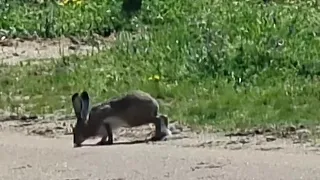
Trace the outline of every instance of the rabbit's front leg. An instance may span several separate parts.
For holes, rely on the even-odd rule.
[[[103,136],[99,142],[98,141],[97,145],[107,145],[108,144],[106,140],[107,140],[107,136]]]
[[[108,139],[107,144],[109,145],[113,144],[113,134],[111,125],[107,123],[104,124],[104,125],[107,131]]]
[[[111,126],[107,123],[104,123],[103,127],[105,128],[106,134],[107,135],[103,135],[103,136],[100,141],[100,142],[97,143],[97,145],[109,145],[113,144],[113,135]],[[107,139],[108,137],[108,141]]]

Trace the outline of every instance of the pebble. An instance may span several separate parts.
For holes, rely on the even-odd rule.
[[[276,140],[276,137],[274,136],[268,135],[270,136],[266,136],[266,140],[267,142],[271,142]]]

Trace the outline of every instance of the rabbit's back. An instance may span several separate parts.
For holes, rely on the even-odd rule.
[[[150,123],[153,121],[153,117],[157,116],[159,109],[159,105],[157,101],[149,94],[145,92],[141,91],[137,90],[139,91],[133,91],[118,99],[113,101],[110,101],[110,106],[115,110],[117,115],[131,127],[135,126],[139,126],[143,124]]]
[[[149,94],[140,90],[136,90],[128,93],[124,95],[107,101],[99,105],[93,106],[91,113],[91,123],[99,126],[102,122],[110,124],[113,128],[122,127],[131,127],[138,126],[149,123],[151,123],[155,120],[153,118],[157,116],[159,109],[159,105],[157,101]]]

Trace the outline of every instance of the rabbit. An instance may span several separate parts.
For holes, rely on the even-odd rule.
[[[168,127],[168,117],[159,113],[159,104],[150,94],[140,90],[135,90],[120,97],[114,98],[93,107],[89,111],[90,101],[88,92],[84,90],[81,94],[75,93],[72,96],[72,102],[75,115],[77,119],[75,127],[72,127],[73,139],[74,147],[80,147],[85,140],[96,136],[102,136],[101,141],[96,144],[98,145],[109,145],[113,144],[113,134],[112,130],[121,127],[129,128],[151,123],[155,124],[155,134],[151,139],[151,141],[159,141],[166,140],[166,137],[172,135],[172,134]]]

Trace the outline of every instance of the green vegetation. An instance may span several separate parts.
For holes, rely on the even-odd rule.
[[[162,110],[176,120],[199,124],[211,124],[226,129],[269,124],[290,123],[316,124],[320,115],[320,84],[319,80],[320,70],[320,8],[317,0],[281,2],[265,4],[261,1],[188,0],[144,1],[140,12],[129,19],[121,10],[121,2],[113,0],[85,0],[81,5],[71,4],[63,6],[52,3],[42,4],[20,3],[13,1],[0,11],[0,28],[8,30],[13,37],[35,32],[40,36],[47,37],[75,35],[79,36],[95,34],[105,35],[112,31],[117,31],[117,39],[110,49],[89,57],[69,56],[51,63],[7,67],[3,66],[0,70],[1,104],[2,108],[9,107],[13,110],[22,103],[35,104],[24,109],[36,113],[47,113],[57,109],[66,108],[71,112],[70,96],[75,92],[84,89],[89,91],[95,103],[132,89],[142,89],[161,99],[163,103]],[[161,80],[149,80],[149,76],[159,75]],[[23,97],[28,95],[31,99],[16,100],[16,96]]]

